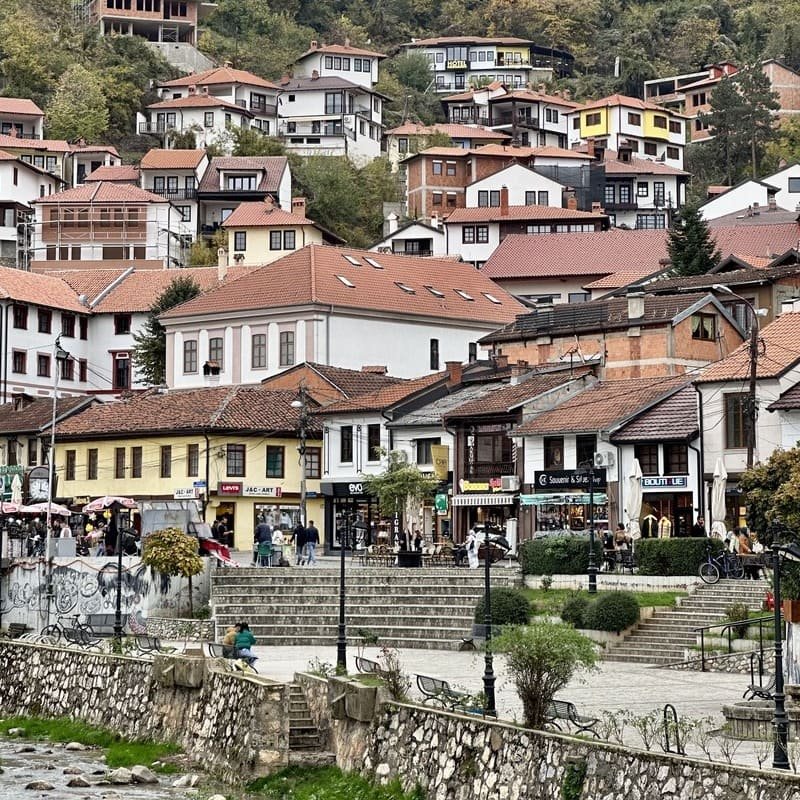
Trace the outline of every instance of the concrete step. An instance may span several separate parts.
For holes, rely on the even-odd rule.
[[[332,765],[336,764],[336,758],[335,754],[327,751],[310,751],[298,750],[289,752],[289,758],[288,762],[290,766],[300,766],[309,768]]]

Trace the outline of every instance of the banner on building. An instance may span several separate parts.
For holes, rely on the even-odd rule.
[[[447,480],[449,471],[449,445],[431,445],[431,453],[434,470],[434,474],[437,479],[441,481]]]

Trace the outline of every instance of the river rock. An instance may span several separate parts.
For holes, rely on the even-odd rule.
[[[36,748],[32,745],[24,745],[16,750],[16,754],[25,753],[29,753],[36,752]]]
[[[68,751],[83,751],[88,749],[87,746],[79,742],[74,741],[66,744],[64,749]]]
[[[155,784],[159,783],[158,777],[147,767],[143,765],[134,765],[131,770],[132,779],[133,783],[146,784]]]
[[[24,788],[27,790],[49,791],[55,789],[54,785],[47,782],[43,780],[38,780],[27,783]]]
[[[216,794],[211,796],[208,800],[226,800],[225,796],[221,794]]]
[[[68,775],[74,775],[83,774],[84,770],[79,767],[75,766],[69,766],[62,769],[63,774]]]
[[[115,785],[121,785],[130,784],[132,781],[132,774],[130,770],[121,767],[109,773],[108,777],[111,783]]]
[[[196,786],[200,781],[200,776],[193,774],[188,774],[182,776],[174,781],[172,784],[172,788],[184,788]]]
[[[25,729],[20,727],[16,727],[8,729],[8,736],[19,736],[21,737],[26,735]]]
[[[92,785],[90,781],[86,777],[82,775],[76,775],[70,779],[67,783],[67,787],[76,788],[86,788]]]

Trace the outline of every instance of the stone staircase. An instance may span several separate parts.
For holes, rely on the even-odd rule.
[[[322,737],[318,728],[314,723],[302,687],[296,684],[290,684],[289,743],[289,764],[299,766],[321,766],[335,763],[335,755],[323,749]]]
[[[378,644],[393,647],[455,649],[464,637],[470,639],[475,605],[483,593],[483,571],[449,568],[397,569],[348,565],[346,579],[346,618],[348,642],[359,643],[358,629],[366,629],[378,636]],[[315,568],[261,569],[254,568],[218,569],[212,574],[211,601],[218,639],[228,626],[240,620],[246,620],[260,645],[333,645],[337,639],[339,606],[339,569],[319,567]],[[520,586],[522,578],[518,569],[495,566],[492,570],[492,586]]]
[[[697,645],[697,635],[693,629],[725,621],[725,610],[731,605],[738,602],[746,603],[752,611],[760,610],[769,584],[765,581],[723,579],[716,585],[700,585],[692,595],[682,599],[680,606],[667,609],[658,609],[651,618],[642,622],[638,628],[621,642],[607,647],[603,655],[603,660],[633,662],[663,665],[685,661],[685,651]]]

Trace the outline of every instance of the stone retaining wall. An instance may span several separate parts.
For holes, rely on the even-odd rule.
[[[207,768],[229,782],[267,773],[288,764],[289,714],[289,686],[261,678],[247,677],[221,671],[213,661],[177,656],[160,656],[152,661],[23,643],[0,641],[0,713],[7,715],[68,716],[116,731],[126,737],[175,742]]]
[[[746,674],[748,685],[750,672],[751,655],[753,651],[729,654],[725,653],[715,653],[707,654],[705,658],[705,671],[712,672],[722,672],[732,674]],[[702,661],[697,655],[693,660],[665,666],[669,669],[688,671],[702,671]],[[770,672],[773,659],[770,652],[765,651],[764,658],[764,672]]]
[[[212,619],[173,618],[149,616],[146,620],[146,628],[149,635],[170,641],[177,641],[187,639],[193,641],[214,641],[214,624]]]

